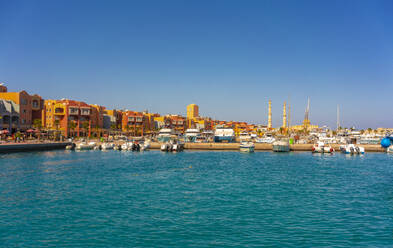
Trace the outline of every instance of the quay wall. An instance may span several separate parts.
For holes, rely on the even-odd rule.
[[[33,143],[13,144],[1,144],[0,147],[0,153],[25,152],[30,151],[42,151],[58,149],[65,149],[65,147],[72,143],[66,142],[55,142],[53,143]]]
[[[184,148],[194,150],[239,150],[239,143],[186,143]],[[291,151],[312,151],[312,144],[294,144],[290,146]],[[385,152],[385,149],[378,145],[360,145],[364,147],[366,152]],[[272,144],[255,143],[255,150],[262,151],[272,151]],[[151,145],[151,149],[160,149],[161,144],[154,141]],[[333,144],[331,146],[336,150],[334,151],[339,151],[339,144]]]

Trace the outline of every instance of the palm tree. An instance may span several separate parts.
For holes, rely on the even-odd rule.
[[[77,126],[77,124],[75,122],[71,121],[68,126],[71,131],[74,131]]]
[[[39,133],[38,131],[38,139],[40,139],[42,125],[42,121],[39,119],[34,119],[33,124],[33,128],[34,126],[37,130],[38,128]]]
[[[88,121],[83,121],[82,123],[82,127],[85,131],[87,137],[88,129],[90,125]]]

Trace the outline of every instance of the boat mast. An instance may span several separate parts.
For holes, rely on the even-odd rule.
[[[339,109],[339,105],[337,105],[337,131],[340,127],[340,122]]]

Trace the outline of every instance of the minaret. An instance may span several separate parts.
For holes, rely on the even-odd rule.
[[[287,123],[286,108],[286,102],[284,102],[283,111],[283,120],[282,127],[285,128],[287,127]]]
[[[271,100],[269,100],[268,111],[268,129],[272,129],[272,119],[271,104]]]

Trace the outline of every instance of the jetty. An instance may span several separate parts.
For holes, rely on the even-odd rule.
[[[7,153],[20,152],[39,151],[43,151],[59,149],[66,149],[64,148],[68,145],[72,143],[68,142],[45,142],[43,143],[10,143],[0,144],[0,153]]]

